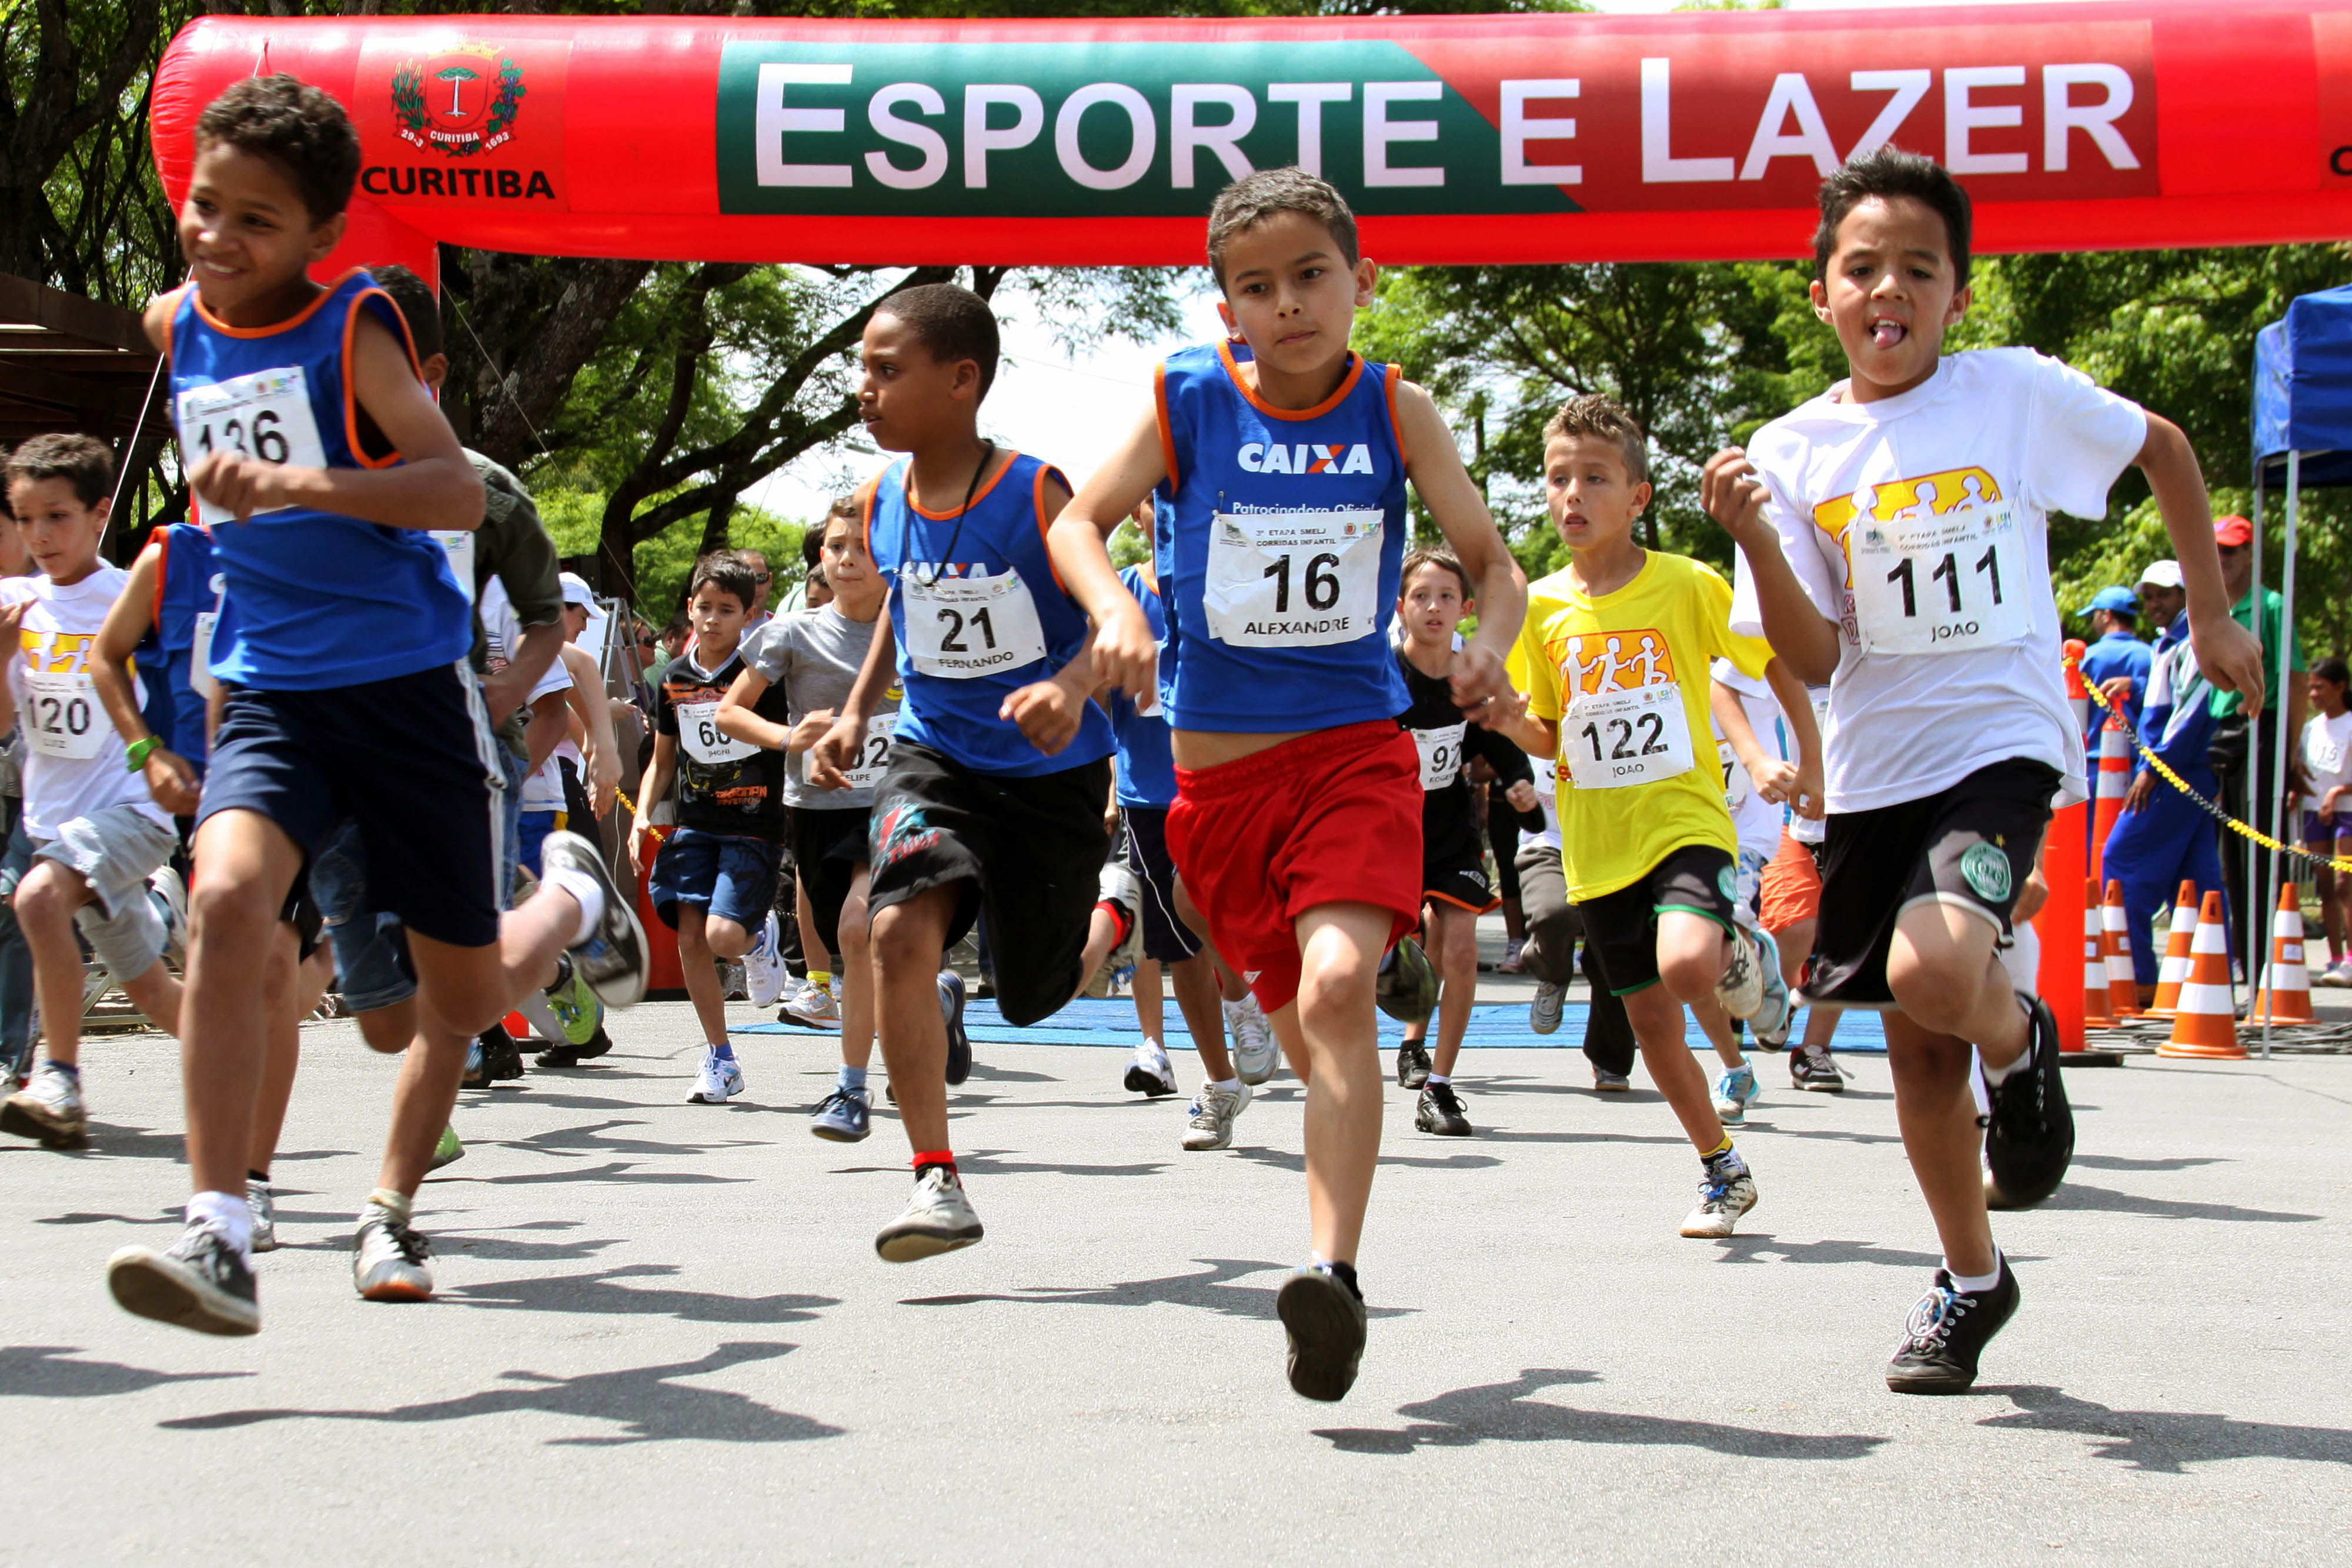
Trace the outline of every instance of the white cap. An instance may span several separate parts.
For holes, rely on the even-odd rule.
[[[2184,586],[2181,570],[2176,559],[2156,560],[2147,566],[2138,580],[2140,585],[2178,590]]]
[[[576,604],[593,611],[596,606],[596,596],[583,578],[574,572],[562,572],[560,577],[563,601],[566,605]]]

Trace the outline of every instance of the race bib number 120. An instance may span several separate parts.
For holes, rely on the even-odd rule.
[[[1853,590],[1860,638],[1865,652],[1901,654],[1970,652],[2021,641],[2030,634],[2024,538],[2008,504],[1969,507],[1923,519],[1902,518],[1857,526],[1852,534]]]
[[[300,366],[258,371],[201,387],[190,387],[179,392],[176,412],[184,463],[190,467],[215,451],[233,451],[270,465],[321,468],[327,464]],[[198,497],[200,520],[214,528],[234,520],[231,512]]]
[[[1212,528],[1202,603],[1211,634],[1229,645],[1268,647],[1323,646],[1354,642],[1377,630],[1383,521],[1379,509],[1345,509],[1216,515]]]
[[[101,712],[89,675],[80,671],[26,671],[23,676],[26,695],[22,709],[25,727],[34,750],[41,756],[84,762],[96,758],[115,732]]]

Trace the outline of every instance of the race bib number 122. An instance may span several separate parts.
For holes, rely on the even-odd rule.
[[[1570,705],[1562,727],[1560,752],[1577,789],[1612,789],[1654,782],[1691,771],[1696,761],[1681,686],[1669,684],[1580,695]]]

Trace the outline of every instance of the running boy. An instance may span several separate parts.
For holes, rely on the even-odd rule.
[[[1372,367],[1348,348],[1357,309],[1373,302],[1377,266],[1359,254],[1355,217],[1331,184],[1293,167],[1255,172],[1224,188],[1212,208],[1206,245],[1229,340],[1171,356],[1157,375],[1156,406],[1052,530],[1055,565],[1096,621],[1102,678],[1138,697],[1157,689],[1171,727],[1180,797],[1169,818],[1170,849],[1219,951],[1246,974],[1307,1089],[1306,1160],[1312,1234],[1310,1262],[1278,1291],[1294,1390],[1318,1400],[1341,1398],[1356,1378],[1368,1321],[1354,1265],[1380,1143],[1382,1075],[1373,1012],[1384,965],[1425,995],[1426,964],[1397,946],[1421,919],[1419,754],[1396,723],[1408,700],[1386,633],[1399,591],[1410,478],[1474,583],[1482,622],[1448,675],[1455,706],[1472,718],[1488,712],[1524,606],[1525,586],[1433,401],[1393,366]],[[1164,666],[1149,622],[1109,564],[1103,541],[1140,501],[1157,494],[1159,580],[1173,614]]]
[[[2196,454],[2177,427],[2027,349],[1942,354],[1943,338],[1969,307],[1970,202],[1944,168],[1890,147],[1854,160],[1822,184],[1811,302],[1845,352],[1850,378],[1708,462],[1701,498],[1740,549],[1741,625],[1759,626],[1800,677],[1828,684],[1824,882],[1808,999],[1884,1009],[1904,1145],[1942,1243],[1945,1263],[1913,1312],[1885,1377],[1895,1392],[1960,1392],[1974,1383],[1982,1347],[2016,1311],[2020,1290],[1990,1232],[1988,1190],[2008,1207],[2040,1203],[2063,1182],[2074,1141],[2050,1010],[2019,997],[1998,959],[2057,794],[2083,798],[2084,742],[2061,683],[2060,625],[2048,574],[2047,513],[2102,516],[2110,483],[2129,465],[2146,472],[2181,567],[2198,660],[2217,686],[2262,699],[2259,644],[2231,620]],[[1970,1084],[1972,1047],[1990,1096],[1989,1131],[1981,1134]]]
[[[227,584],[235,637],[214,652],[210,671],[227,689],[199,814],[183,1055],[193,1194],[184,1234],[169,1250],[125,1247],[110,1261],[110,1287],[128,1311],[212,1333],[253,1333],[260,1324],[243,1185],[268,1030],[255,965],[309,856],[345,816],[360,821],[374,896],[406,925],[419,986],[420,1037],[454,1082],[469,1040],[528,988],[546,984],[566,946],[609,1002],[642,993],[644,956],[633,912],[586,844],[563,843],[539,896],[501,921],[495,882],[499,859],[498,766],[466,656],[472,639],[467,601],[430,529],[471,530],[483,516],[483,487],[423,385],[398,311],[362,272],[320,286],[306,272],[339,244],[361,152],[349,119],[326,93],[279,74],[238,81],[200,115],[191,185],[178,225],[194,282],[152,304],[145,326],[168,360],[187,478]]]
[[[1760,674],[1771,653],[1759,640],[1733,635],[1728,623],[1731,587],[1704,563],[1638,546],[1633,524],[1650,501],[1646,440],[1638,423],[1615,402],[1590,393],[1570,399],[1545,427],[1545,486],[1551,521],[1570,550],[1570,565],[1533,584],[1511,669],[1528,695],[1511,732],[1532,757],[1557,758],[1566,881],[1611,991],[1622,999],[1646,1066],[1701,1158],[1700,1202],[1680,1227],[1684,1237],[1724,1239],[1758,1199],[1754,1181],[1714,1109],[1707,1082],[1686,1044],[1684,1006],[1714,996],[1728,1014],[1771,1030],[1786,1010],[1786,995],[1771,940],[1747,924],[1737,896],[1736,836],[1708,734],[1713,657]]]
[[[877,446],[908,456],[860,488],[866,548],[889,590],[889,622],[877,625],[863,667],[835,723],[811,750],[810,779],[821,789],[842,789],[868,751],[870,728],[891,685],[904,694],[885,772],[872,800],[869,897],[880,1044],[914,1158],[915,1191],[907,1209],[876,1236],[878,1255],[907,1262],[973,1244],[984,1234],[960,1181],[949,1139],[946,1089],[970,1071],[961,977],[941,968],[945,952],[986,913],[1001,1013],[1016,1028],[1053,1014],[1074,996],[1108,839],[1103,826],[1113,737],[1097,704],[1085,616],[1059,587],[1045,552],[1045,530],[1069,500],[1066,480],[1039,459],[999,448],[978,434],[978,413],[1000,360],[997,321],[977,294],[948,284],[900,289],[878,305],[863,332],[859,416]]]
[[[688,611],[696,636],[689,650],[667,668],[656,694],[654,749],[637,797],[645,811],[676,793],[677,827],[659,845],[647,888],[656,915],[675,927],[685,983],[708,1042],[688,1103],[722,1104],[743,1090],[743,1078],[728,1037],[723,990],[713,959],[744,962],[755,1006],[772,1006],[781,989],[782,971],[773,907],[784,827],[782,755],[719,727],[719,706],[745,669],[740,644],[757,594],[752,573],[737,552],[719,549],[699,559],[690,580]],[[787,717],[785,692],[763,692],[751,706],[756,716],[779,725]],[[642,870],[653,831],[642,814],[631,840],[631,862]]]
[[[89,653],[127,574],[100,559],[114,470],[107,446],[88,435],[40,435],[21,444],[0,472],[37,575],[0,581],[0,632],[14,644],[0,696],[0,733],[21,723],[25,736],[23,831],[30,842],[32,862],[15,889],[14,913],[32,956],[45,1055],[26,1086],[0,1103],[0,1130],[59,1149],[82,1147],[89,1139],[79,1056],[85,977],[76,925],[88,936],[92,951],[142,1013],[165,1032],[177,1033],[182,987],[163,964],[168,933],[147,884],[177,844],[170,819],[148,799],[142,751],[122,752],[90,680]]]

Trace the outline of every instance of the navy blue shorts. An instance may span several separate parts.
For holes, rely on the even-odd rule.
[[[282,829],[309,861],[346,817],[356,821],[366,856],[369,903],[426,938],[458,946],[481,948],[498,941],[500,903],[496,883],[503,853],[502,770],[472,674],[463,664],[454,664],[382,681],[307,691],[228,690],[210,762],[197,826],[226,810],[253,810]]]
[[[649,882],[649,895],[657,916],[675,928],[680,904],[700,908],[708,916],[731,920],[757,936],[773,904],[782,849],[774,841],[683,828],[674,831],[661,845]]]

